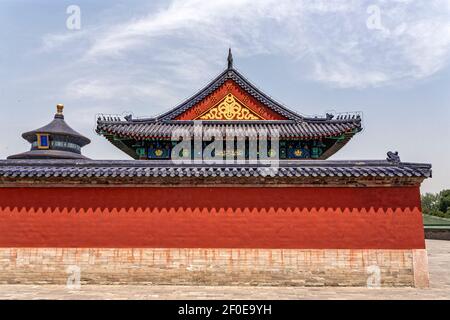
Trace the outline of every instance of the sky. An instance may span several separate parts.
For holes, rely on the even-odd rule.
[[[52,120],[56,104],[64,103],[66,121],[75,129],[91,139],[92,143],[83,149],[84,154],[93,159],[130,159],[94,131],[96,114],[132,114],[136,117],[151,117],[168,110],[196,92],[226,68],[227,48],[232,47],[235,67],[253,83],[276,100],[303,115],[323,115],[327,112],[362,111],[364,129],[330,159],[386,159],[386,151],[398,151],[402,161],[432,163],[434,176],[422,184],[422,192],[437,192],[450,186],[450,0],[413,1],[409,0],[370,1],[228,0],[143,1],[133,0],[100,1],[0,0],[0,159],[30,149],[29,144],[20,137],[22,133],[43,126]]]

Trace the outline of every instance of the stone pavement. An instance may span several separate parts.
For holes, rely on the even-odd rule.
[[[70,290],[64,286],[14,285],[0,285],[0,299],[450,299],[450,241],[427,240],[430,276],[430,288],[426,289],[404,288],[343,288],[329,287],[325,288],[317,287],[224,287],[188,286],[115,286],[111,285],[97,286],[83,286],[78,290]]]

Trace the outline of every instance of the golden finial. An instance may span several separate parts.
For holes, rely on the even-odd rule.
[[[57,113],[58,115],[62,115],[63,113],[64,105],[62,104],[57,104]]]

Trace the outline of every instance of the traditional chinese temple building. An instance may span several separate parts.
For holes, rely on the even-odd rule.
[[[336,116],[329,114],[323,117],[304,117],[275,101],[252,84],[233,67],[233,60],[230,49],[228,60],[228,68],[193,96],[173,109],[156,117],[147,119],[132,119],[131,114],[123,120],[116,116],[99,116],[97,124],[97,132],[105,137],[114,145],[135,159],[146,159],[150,160],[171,159],[173,146],[178,143],[178,139],[174,140],[173,135],[176,130],[185,132],[194,141],[195,128],[200,122],[203,130],[213,132],[213,135],[231,136],[244,141],[240,149],[233,145],[230,153],[245,159],[250,159],[249,146],[252,140],[258,140],[258,133],[266,132],[269,138],[276,136],[279,141],[279,159],[327,159],[345,145],[354,135],[362,130],[360,113],[350,113]],[[202,136],[203,150],[214,138]],[[224,157],[228,154],[225,140],[222,151]],[[190,157],[195,158],[193,146]]]
[[[428,271],[420,199],[420,183],[431,175],[431,164],[401,162],[397,153],[389,152],[386,160],[367,160],[345,161],[325,160],[341,148],[363,128],[359,114],[329,115],[322,117],[305,117],[276,102],[253,85],[234,69],[231,52],[226,70],[194,96],[166,113],[150,119],[134,119],[130,117],[98,116],[96,131],[135,160],[89,160],[81,155],[81,148],[90,141],[71,129],[63,120],[61,106],[50,125],[23,135],[31,144],[31,151],[0,160],[0,283],[42,283],[63,284],[67,282],[69,266],[79,267],[81,284],[176,284],[310,286],[428,286]],[[206,153],[226,161],[206,162],[202,156]]]
[[[64,121],[63,111],[64,107],[62,104],[58,104],[56,113],[53,121],[43,127],[23,134],[22,137],[31,144],[31,149],[26,152],[9,156],[8,159],[88,159],[81,154],[81,148],[90,143],[90,140],[74,130]]]

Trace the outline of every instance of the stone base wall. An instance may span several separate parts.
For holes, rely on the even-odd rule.
[[[426,239],[441,240],[450,240],[450,227],[449,227],[445,229],[429,228],[425,227],[425,237]]]
[[[376,249],[196,249],[169,249],[147,248],[143,249],[103,248],[0,248],[0,284],[74,284],[78,278],[82,284],[115,284],[196,285],[314,286],[405,286],[428,287],[428,271],[426,249],[400,249],[396,250]]]

